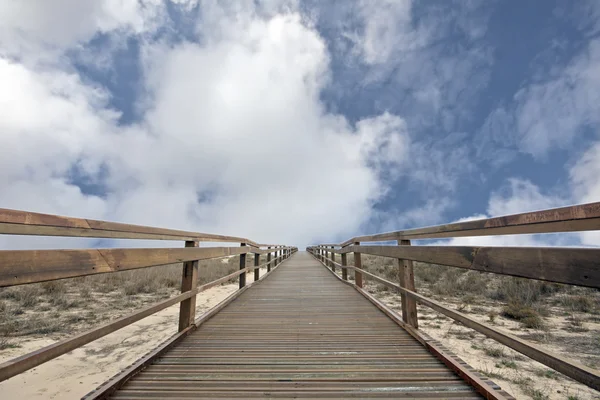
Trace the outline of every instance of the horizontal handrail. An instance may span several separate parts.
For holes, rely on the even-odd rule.
[[[342,265],[333,261],[333,263],[341,268],[358,271],[362,274],[383,285],[392,288],[422,304],[435,310],[507,346],[584,384],[597,390],[600,390],[600,375],[598,371],[587,367],[575,361],[548,351],[532,343],[478,321],[466,315],[451,309],[434,300],[426,297],[360,268]],[[315,256],[326,268],[327,264],[320,260]],[[328,263],[332,263],[332,260],[327,260]]]
[[[410,229],[377,234],[354,237],[340,244],[323,244],[330,246],[345,246],[359,242],[372,242],[402,240],[425,239],[477,236],[548,233],[581,231],[600,230],[600,202],[591,203],[531,212],[477,220],[453,223],[422,228]]]
[[[290,248],[286,247],[266,250],[255,250],[248,246],[240,247],[210,247],[123,249],[43,250],[0,250],[0,287],[76,277],[172,264],[181,262],[210,259],[249,253],[264,254]]]
[[[338,249],[333,249],[320,246],[313,246],[312,248],[336,254],[345,254],[351,252],[444,265],[504,275],[508,275],[574,285],[600,288],[600,249],[592,248],[521,247],[487,247],[465,246],[370,246],[354,245]]]
[[[0,234],[49,236],[87,237],[96,238],[167,240],[219,242],[235,242],[246,243],[255,247],[273,246],[258,244],[248,239],[239,237],[160,228],[139,225],[127,224],[97,220],[76,218],[8,209],[0,209]]]
[[[0,250],[0,288],[4,287],[91,275],[107,273],[179,263],[183,263],[181,287],[181,294],[147,307],[86,332],[0,364],[0,381],[23,372],[175,304],[180,303],[179,322],[179,331],[184,332],[194,327],[195,297],[199,292],[239,276],[240,286],[238,293],[246,289],[246,274],[255,271],[255,282],[261,279],[258,270],[267,266],[267,274],[296,251],[297,247],[269,244],[260,244],[241,237],[208,234],[59,216],[14,210],[0,209],[0,234],[136,239],[175,240],[185,241],[185,248],[124,248],[48,250]],[[240,270],[198,287],[198,260],[219,258],[239,255]],[[198,247],[201,241],[220,242],[238,242],[240,247]],[[254,266],[246,267],[246,254],[255,254]],[[261,254],[268,254],[267,262],[260,264]]]

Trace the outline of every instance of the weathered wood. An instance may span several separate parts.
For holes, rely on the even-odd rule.
[[[496,328],[480,322],[466,315],[451,309],[436,301],[409,290],[378,276],[363,270],[362,273],[368,276],[375,281],[397,290],[402,293],[413,298],[418,302],[435,310],[515,350],[527,356],[596,390],[600,390],[600,371],[585,366],[577,362],[557,354],[552,353],[535,344],[502,331]]]
[[[329,253],[331,254],[331,262],[332,260],[331,267],[333,272],[335,272],[335,253],[333,252]],[[332,249],[334,249],[334,246],[331,246]]]
[[[256,245],[255,243],[244,238],[229,236],[185,231],[103,221],[68,217],[46,214],[7,209],[0,209],[0,234],[51,236],[87,237],[104,238],[169,240],[228,242],[244,242]]]
[[[204,248],[160,248],[138,249],[97,249],[75,250],[8,250],[0,251],[0,287],[97,274],[164,265],[182,262],[223,257],[244,253],[246,249],[239,247],[206,247]]]
[[[257,267],[259,266],[260,260],[260,256],[259,254],[255,254],[254,259],[254,266]],[[256,281],[258,280],[260,276],[260,272],[259,268],[255,268],[254,271],[254,281]]]
[[[362,267],[361,257],[361,253],[356,251],[354,251],[354,265],[356,269],[355,270],[355,283],[357,286],[362,288],[363,284],[363,279],[362,272],[361,274],[360,270]],[[355,242],[353,247],[361,247],[359,242]]]
[[[457,267],[504,275],[508,275],[574,285],[600,288],[600,249],[594,248],[562,248],[540,247],[486,247],[452,246],[355,246],[334,250],[339,254],[351,252],[357,252],[379,256],[404,259]]]
[[[471,371],[467,365],[462,364],[460,360],[445,351],[434,343],[431,338],[422,332],[405,323],[401,317],[388,307],[363,289],[345,281],[331,271],[330,271],[336,278],[349,285],[354,287],[357,291],[370,301],[385,314],[397,324],[404,329],[450,368],[476,389],[481,394],[487,399],[503,400],[512,399],[512,397],[504,392],[496,389],[488,382],[482,379],[475,373]],[[364,271],[369,276],[378,277],[365,271]],[[347,268],[354,269],[352,266]]]
[[[198,260],[194,261],[187,261],[183,263],[181,288],[181,292],[184,293],[193,290],[197,287],[198,277]],[[185,300],[180,303],[179,322],[179,332],[184,330],[193,323],[195,318],[196,296],[193,296]],[[198,247],[198,242],[190,241],[185,241],[185,247]]]
[[[398,259],[399,276],[400,286],[412,291],[416,292],[414,278],[413,261],[404,259]],[[417,329],[418,327],[417,305],[414,299],[408,297],[404,294],[401,294],[402,315],[404,322]],[[398,245],[405,246],[410,246],[410,240],[402,240],[398,241]]]
[[[479,393],[483,395],[485,399],[494,400],[505,400],[508,398],[502,392],[497,390],[474,373],[470,371],[468,367],[464,365],[451,354],[445,351],[434,343],[431,339],[422,333],[408,325],[391,309],[363,289],[355,287],[360,293],[374,304],[397,324],[402,327],[426,347],[432,353],[464,380],[474,387]]]
[[[341,265],[343,266],[347,266],[347,253],[346,255],[345,253],[341,255]],[[348,273],[347,268],[342,268],[342,279],[346,281],[348,280]]]
[[[268,273],[271,269],[271,254],[273,253],[269,252],[267,254],[267,271]],[[268,247],[269,250],[272,247]]]
[[[240,255],[240,260],[239,269],[243,271],[246,267],[246,254],[244,253]],[[239,289],[243,288],[246,284],[246,274],[244,273],[239,275]],[[246,243],[241,243],[241,248],[242,248],[246,247]]]
[[[168,350],[203,323],[207,321],[249,288],[252,284],[244,288],[236,291],[214,307],[202,315],[186,330],[175,335],[162,344],[157,348],[143,357],[128,368],[118,374],[92,392],[82,398],[88,400],[97,399],[105,399],[129,379],[148,365],[155,359]]]
[[[348,240],[339,245],[346,246],[355,242],[391,241],[400,240],[477,236],[563,232],[600,230],[600,202],[511,215],[471,221],[447,224],[423,228],[411,229],[357,237]]]

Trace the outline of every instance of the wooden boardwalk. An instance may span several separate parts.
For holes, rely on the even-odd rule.
[[[481,398],[472,388],[424,348],[421,344],[352,287],[341,282],[306,252],[298,252],[265,279],[243,293],[213,317],[130,380],[112,396],[117,399],[180,398]]]

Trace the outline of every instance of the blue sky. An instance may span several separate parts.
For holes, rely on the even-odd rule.
[[[600,7],[596,1],[359,1],[261,1],[237,3],[198,1],[84,2],[65,0],[56,3],[0,1],[0,131],[4,145],[0,149],[0,207],[237,235],[298,245],[344,240],[356,234],[379,232],[600,200],[600,139]],[[461,239],[460,243],[596,245],[600,238],[594,234],[539,238]],[[20,238],[8,238],[0,246],[16,246]],[[36,246],[55,246],[49,238]]]

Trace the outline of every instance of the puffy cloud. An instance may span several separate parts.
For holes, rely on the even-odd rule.
[[[594,39],[563,68],[548,74],[539,74],[543,77],[523,87],[514,94],[514,101],[508,109],[502,107],[492,111],[484,123],[478,142],[481,156],[484,151],[500,152],[500,164],[510,161],[514,154],[514,150],[530,154],[538,159],[544,159],[552,149],[570,149],[576,143],[576,139],[582,137],[589,128],[596,131],[600,128],[600,57],[600,40]]]
[[[570,177],[572,182],[573,194],[576,201],[583,203],[598,201],[600,198],[600,181],[598,178],[600,175],[600,142],[596,142],[593,146],[588,149],[579,159],[575,165],[570,169]],[[581,233],[582,243],[589,245],[600,245],[600,232],[593,231]]]
[[[329,56],[325,43],[315,29],[296,12],[240,7],[231,11],[209,3],[206,15],[221,15],[215,26],[227,26],[226,32],[211,25],[198,25],[199,42],[175,44],[149,40],[141,43],[145,110],[140,121],[121,127],[118,122],[118,113],[110,109],[110,95],[82,80],[72,68],[40,67],[1,58],[0,78],[14,86],[0,97],[3,147],[1,151],[0,200],[4,207],[246,236],[262,241],[291,243],[299,245],[340,235],[348,236],[372,215],[372,205],[389,189],[382,171],[396,170],[400,175],[410,142],[403,119],[388,112],[351,123],[342,116],[325,111],[319,95],[329,78]],[[55,37],[42,38],[34,24],[25,26],[33,32],[10,43],[31,43],[43,39],[67,48],[109,28],[135,32],[145,29],[144,7],[131,11],[144,20],[144,24],[125,15],[115,21],[110,2],[94,8],[73,11],[69,18],[87,21],[84,27],[73,27]],[[3,238],[2,246],[14,245],[12,239]]]

